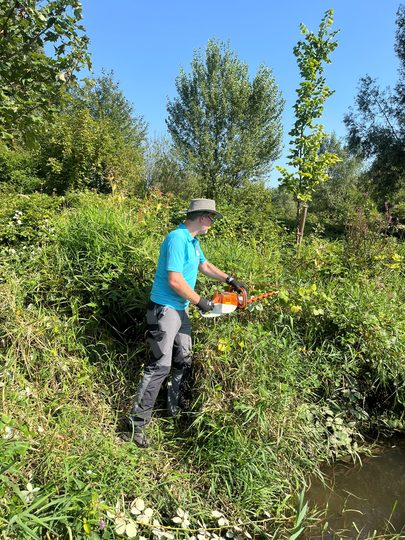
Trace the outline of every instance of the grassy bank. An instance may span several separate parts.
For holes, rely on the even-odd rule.
[[[38,196],[6,196],[0,211],[0,295],[1,385],[0,452],[4,457],[0,477],[0,526],[4,538],[92,538],[186,536],[199,535],[264,536],[296,539],[306,519],[298,498],[309,475],[318,473],[320,462],[349,454],[356,458],[364,436],[404,429],[404,299],[400,284],[404,249],[395,239],[352,230],[348,238],[333,242],[312,236],[298,258],[289,233],[271,220],[271,208],[247,193],[239,210],[223,205],[224,221],[217,224],[201,244],[209,260],[244,280],[251,295],[277,288],[280,294],[243,312],[213,320],[202,319],[192,308],[195,348],[194,370],[188,394],[188,411],[176,421],[167,420],[158,410],[150,427],[154,445],[146,451],[122,442],[118,435],[122,417],[127,414],[145,358],[144,313],[160,245],[165,234],[181,219],[182,201],[154,196],[144,200],[77,194],[64,198]],[[198,290],[208,296],[219,286],[206,278],[199,280]]]

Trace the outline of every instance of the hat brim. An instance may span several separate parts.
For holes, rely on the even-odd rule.
[[[182,210],[181,213],[184,214],[192,214],[198,212],[206,212],[211,214],[215,214],[215,219],[222,219],[223,217],[224,216],[220,213],[211,209],[201,209],[190,211],[188,209],[186,210]]]

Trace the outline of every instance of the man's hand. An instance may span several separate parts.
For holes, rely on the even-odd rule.
[[[214,303],[210,300],[208,300],[202,297],[200,297],[200,299],[196,306],[202,313],[206,313],[212,311],[214,308]]]
[[[226,282],[234,289],[238,292],[241,292],[241,290],[246,288],[245,284],[242,282],[237,281],[233,276],[229,275],[228,275],[226,279]]]

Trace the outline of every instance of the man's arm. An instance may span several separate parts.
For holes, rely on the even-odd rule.
[[[216,267],[212,263],[206,262],[199,264],[199,270],[204,274],[209,277],[216,279],[222,282],[225,282],[232,286],[237,292],[241,292],[242,289],[246,289],[246,285],[242,282],[237,281],[234,277],[223,272]]]
[[[180,272],[170,271],[168,273],[168,282],[170,287],[179,295],[183,298],[189,301],[193,304],[198,304],[201,298],[188,284],[185,280],[183,276]]]
[[[220,281],[225,283],[228,276],[229,275],[225,273],[220,270],[214,265],[211,263],[207,261],[204,262],[199,265],[199,270],[205,275],[211,278],[216,279]]]

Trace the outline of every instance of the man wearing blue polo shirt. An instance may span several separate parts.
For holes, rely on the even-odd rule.
[[[215,208],[215,201],[210,199],[193,199],[186,211],[186,221],[175,230],[169,233],[162,244],[146,316],[148,325],[147,340],[151,350],[150,361],[145,367],[144,374],[139,386],[130,418],[131,440],[141,447],[148,447],[148,442],[145,436],[145,426],[150,422],[152,411],[160,389],[167,376],[171,373],[171,380],[168,386],[168,413],[173,416],[177,413],[181,382],[186,371],[190,369],[192,348],[191,327],[188,315],[188,307],[191,302],[202,312],[210,312],[214,306],[212,302],[200,296],[194,289],[196,282],[198,270],[209,277],[231,284],[237,291],[243,285],[207,261],[197,238],[197,234],[206,234],[213,221],[223,217]]]

